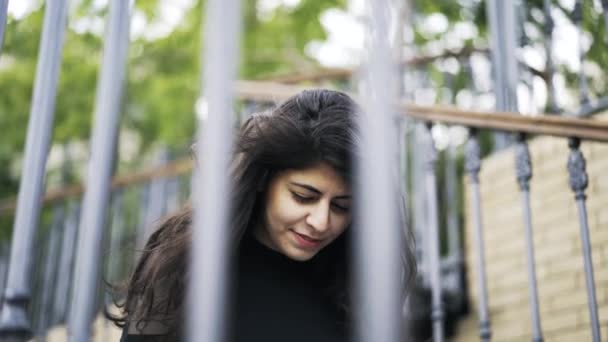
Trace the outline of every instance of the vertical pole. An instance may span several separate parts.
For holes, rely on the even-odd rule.
[[[78,222],[80,215],[80,202],[76,202],[69,206],[68,214],[66,220],[63,233],[63,237],[61,245],[61,252],[59,260],[58,274],[62,275],[57,280],[54,299],[54,306],[53,318],[51,324],[65,323],[67,319],[67,310],[70,299],[70,286],[73,275],[73,267],[75,251],[75,247],[78,231]]]
[[[422,278],[422,282],[423,286],[430,286],[428,273],[429,271],[429,261],[426,253],[427,249],[422,246],[427,246],[427,240],[429,239],[428,226],[427,208],[426,191],[424,191],[424,156],[420,153],[414,151],[412,156],[413,160],[412,170],[413,184],[412,184],[414,200],[413,205],[413,209],[414,213],[413,218],[414,230],[417,234],[416,239],[418,241],[416,249],[418,262],[420,270],[419,274]],[[425,129],[422,123],[414,123],[413,138],[415,146],[419,146],[421,150],[427,150],[427,145],[428,141],[424,139]]]
[[[50,314],[53,310],[52,305],[53,305],[51,293],[55,287],[55,281],[57,273],[57,261],[60,244],[59,246],[62,231],[62,227],[65,223],[65,203],[60,203],[55,205],[52,224],[48,234],[47,248],[44,254],[44,267],[42,271],[44,275],[41,291],[41,296],[39,308],[39,318],[36,330],[37,341],[45,341],[46,335],[46,331],[50,325]]]
[[[446,151],[445,176],[445,192],[447,211],[447,234],[450,265],[451,282],[450,284],[452,289],[459,299],[459,306],[464,296],[462,285],[462,251],[460,235],[460,228],[458,218],[457,204],[459,201],[457,195],[457,176],[455,162],[455,147],[451,142]]]
[[[144,235],[140,237],[144,244],[157,227],[157,221],[164,215],[166,196],[166,187],[167,181],[165,177],[159,178],[150,181],[148,192],[144,223]],[[166,164],[168,160],[168,151],[163,147],[158,153],[156,164],[158,166],[162,166]]]
[[[496,99],[496,109],[500,111],[516,111],[517,105],[516,91],[517,83],[517,62],[515,57],[516,45],[516,24],[515,5],[513,1],[492,0],[488,0],[486,6],[491,36],[491,48],[492,62],[494,73],[494,87]],[[496,133],[495,138],[495,149],[503,149],[510,143],[509,138],[505,133]]]
[[[13,230],[8,280],[5,289],[0,317],[0,338],[4,340],[25,339],[31,335],[30,323],[27,317],[27,308],[30,297],[30,272],[32,265],[33,244],[40,215],[45,169],[50,144],[58,79],[67,12],[67,5],[65,0],[47,2],[46,8],[34,89],[26,142],[22,175]]]
[[[138,186],[138,208],[137,227],[136,231],[135,242],[136,250],[140,251],[144,249],[146,242],[147,233],[146,235],[147,223],[147,217],[149,209],[149,202],[151,183],[147,182]],[[140,255],[136,254],[136,259],[138,259]]]
[[[582,41],[583,33],[583,29],[582,25],[583,21],[583,7],[582,0],[576,0],[574,8],[572,14],[572,19],[575,24],[577,28],[578,34],[578,41],[579,63],[579,79],[580,97],[581,111],[584,111],[589,105],[589,91],[587,79],[584,69],[585,52]]]
[[[529,183],[532,176],[532,168],[530,155],[527,143],[526,143],[524,134],[518,134],[516,148],[516,174],[522,197],[525,230],[526,234],[526,244],[528,272],[529,298],[533,332],[533,342],[542,342],[543,340],[539,308],[538,294],[535,264],[534,244],[531,215],[530,196],[530,187]]]
[[[429,260],[429,272],[431,287],[431,318],[433,326],[433,341],[440,342],[444,341],[443,330],[443,318],[444,314],[442,302],[441,274],[440,259],[440,243],[437,200],[437,183],[436,175],[437,153],[431,134],[431,123],[427,124],[428,135],[428,139],[425,167],[425,186],[428,212],[427,215],[429,224],[427,228],[429,231],[427,245]]]
[[[109,15],[106,27],[105,43],[100,77],[98,81],[93,133],[91,140],[91,158],[88,165],[87,179],[96,181],[89,183],[84,195],[82,214],[79,227],[79,238],[75,270],[74,287],[70,316],[69,335],[70,341],[88,341],[91,336],[91,324],[94,315],[100,273],[101,243],[104,239],[104,227],[110,191],[110,184],[117,137],[129,38],[130,2],[122,0],[112,0],[109,5]]]
[[[569,138],[570,153],[567,165],[570,186],[575,194],[579,216],[582,248],[583,252],[585,276],[591,325],[592,330],[593,342],[601,342],[599,319],[598,315],[593,266],[591,251],[591,247],[586,207],[585,203],[586,199],[585,190],[588,184],[588,178],[586,172],[586,161],[580,149],[580,140],[577,138]]]
[[[491,337],[491,330],[488,306],[486,277],[485,262],[485,251],[481,213],[481,202],[479,180],[479,173],[481,165],[480,147],[476,132],[473,128],[465,148],[465,169],[469,174],[469,178],[471,186],[471,192],[472,198],[471,207],[473,211],[473,219],[475,230],[475,248],[477,252],[476,261],[478,280],[479,301],[478,306],[479,323],[480,333],[479,333],[481,341],[486,342],[490,341]]]
[[[120,263],[120,247],[124,234],[124,212],[123,214],[124,198],[123,189],[116,189],[112,196],[111,211],[110,241],[109,254],[107,265],[107,279],[112,282],[118,281],[118,271]],[[110,298],[106,298],[106,303],[110,303]]]
[[[201,152],[200,157],[200,169],[195,168],[193,182],[194,220],[191,276],[188,326],[187,333],[188,341],[223,341],[227,338],[226,321],[228,314],[226,306],[229,281],[227,272],[230,243],[227,229],[229,205],[227,194],[230,190],[228,172],[230,160],[233,104],[234,98],[233,90],[236,76],[239,51],[241,4],[239,0],[207,0],[205,10],[202,92],[200,102],[198,142]]]
[[[2,50],[4,34],[7,21],[8,13],[8,0],[0,0],[0,54]]]
[[[543,0],[543,10],[545,19],[544,24],[544,32],[545,36],[544,43],[544,47],[546,55],[546,76],[547,92],[548,96],[547,101],[547,106],[550,113],[558,113],[559,109],[555,95],[554,78],[555,69],[553,61],[552,51],[553,45],[553,33],[554,23],[551,12],[551,0]]]
[[[602,0],[602,5],[604,13],[604,17],[605,33],[605,42],[608,46],[608,0]],[[0,45],[1,47],[1,43]]]
[[[356,228],[355,237],[356,263],[355,274],[357,294],[356,301],[358,310],[356,335],[359,341],[379,341],[392,342],[401,341],[401,329],[402,303],[400,291],[400,259],[401,245],[397,202],[398,189],[395,177],[398,166],[394,149],[397,141],[397,132],[394,125],[395,108],[391,105],[397,97],[397,70],[395,62],[391,57],[389,30],[392,9],[388,0],[367,1],[369,13],[366,40],[367,61],[361,73],[361,87],[358,92],[362,95],[363,112],[360,117],[361,140],[357,182],[359,203],[357,212],[359,224]]]

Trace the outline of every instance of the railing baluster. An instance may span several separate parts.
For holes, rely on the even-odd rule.
[[[494,87],[496,99],[496,109],[500,111],[517,111],[517,95],[516,91],[518,79],[517,66],[517,62],[515,54],[517,44],[516,33],[516,25],[515,4],[513,1],[491,0],[486,1],[486,9],[489,22],[491,37],[491,52],[494,71]],[[511,141],[510,136],[504,133],[495,133],[495,149],[502,149],[509,145]]]
[[[551,12],[551,0],[543,0],[544,24],[544,33],[545,37],[544,42],[544,47],[546,55],[546,68],[545,70],[546,74],[547,96],[547,106],[550,113],[559,113],[559,108],[557,104],[555,93],[554,80],[555,66],[554,68],[552,48],[554,23]]]
[[[50,326],[50,313],[52,313],[52,299],[51,292],[54,290],[57,273],[57,261],[61,239],[62,227],[65,222],[65,203],[57,203],[53,210],[53,221],[47,237],[48,240],[43,262],[44,267],[42,271],[44,275],[43,281],[41,285],[41,299],[38,307],[39,313],[36,331],[37,341],[44,341],[48,327]]]
[[[143,250],[145,246],[147,233],[146,232],[148,228],[146,225],[149,208],[149,202],[151,183],[147,182],[138,186],[138,206],[137,227],[136,231],[135,242],[136,250],[139,251]],[[136,254],[135,256],[136,262],[139,258],[139,254]]]
[[[605,32],[605,41],[608,46],[608,0],[602,0],[602,5],[604,13]]]
[[[471,129],[469,139],[466,144],[465,151],[465,169],[469,174],[469,179],[471,187],[471,208],[473,212],[473,221],[475,232],[475,248],[477,252],[476,258],[479,298],[478,308],[480,335],[481,340],[485,342],[491,340],[491,330],[488,306],[485,261],[485,251],[481,213],[481,204],[479,178],[479,173],[481,166],[481,156],[479,143],[475,129]]]
[[[78,255],[76,260],[74,289],[69,325],[69,341],[88,341],[91,335],[91,323],[93,319],[100,272],[101,241],[104,241],[104,226],[109,196],[111,175],[119,123],[119,117],[126,63],[129,37],[130,1],[114,0],[109,3],[109,15],[106,27],[105,44],[100,77],[98,82],[93,132],[91,139],[91,158],[88,165],[87,179],[95,181],[88,182],[83,201],[83,211],[79,227]]]
[[[65,0],[59,0],[46,3],[44,24],[36,73],[36,77],[29,120],[23,167],[13,231],[9,272],[0,315],[0,337],[5,340],[24,339],[31,335],[30,321],[27,317],[27,307],[31,296],[30,289],[30,272],[32,265],[32,249],[40,215],[45,169],[49,148],[53,123],[57,84],[67,13],[67,5]]]
[[[597,306],[591,248],[588,223],[587,218],[585,190],[588,184],[588,178],[586,172],[586,161],[580,149],[580,140],[577,138],[569,138],[570,153],[567,166],[569,175],[569,182],[571,188],[575,194],[579,216],[581,239],[584,262],[585,277],[587,290],[588,302],[593,340],[595,342],[601,341],[599,320]]]
[[[0,0],[0,54],[2,51],[3,41],[8,14],[8,0]]]
[[[173,177],[167,180],[166,191],[167,195],[167,199],[165,205],[165,210],[169,215],[177,211],[180,206],[179,179],[178,177]]]
[[[241,0],[208,0],[204,9],[205,19],[203,61],[202,95],[199,99],[198,114],[199,123],[197,140],[200,151],[200,168],[194,168],[192,184],[194,209],[192,264],[189,294],[191,300],[188,308],[187,333],[187,341],[224,341],[227,336],[226,323],[228,312],[226,305],[229,285],[228,272],[228,249],[237,247],[231,246],[227,232],[229,209],[230,204],[227,196],[230,186],[228,172],[230,160],[231,140],[233,126],[232,117],[234,96],[233,91],[236,76],[241,24]]]
[[[428,225],[427,208],[428,202],[426,198],[427,193],[424,188],[424,158],[423,154],[414,152],[412,157],[413,161],[412,170],[412,189],[414,201],[413,202],[413,223],[417,241],[416,248],[417,257],[419,268],[419,275],[422,281],[422,285],[426,287],[430,287],[429,276],[429,262],[424,246],[428,244],[429,235],[427,230]],[[419,123],[414,123],[413,132],[413,137],[414,145],[423,150],[427,149],[428,140],[424,139],[425,127]]]
[[[437,183],[436,175],[437,153],[431,133],[431,123],[427,124],[428,136],[428,141],[425,156],[426,160],[425,165],[425,191],[426,189],[428,228],[429,231],[427,244],[429,260],[429,272],[431,287],[431,318],[433,326],[433,341],[440,342],[444,341],[443,326],[443,321],[444,313],[442,301],[442,297],[440,259],[440,242],[438,216],[439,216],[437,198]]]
[[[149,184],[144,224],[144,235],[142,236],[143,242],[147,241],[149,236],[153,233],[156,228],[158,220],[164,215],[166,196],[166,177],[153,179]],[[159,151],[156,162],[156,166],[161,166],[166,164],[168,160],[168,152],[164,148]]]
[[[447,224],[448,256],[450,270],[449,272],[450,276],[446,280],[449,284],[449,286],[458,298],[459,309],[464,302],[464,290],[462,284],[462,268],[463,264],[462,251],[462,247],[460,235],[460,228],[458,220],[458,215],[457,204],[459,201],[457,194],[457,176],[455,162],[456,146],[451,142],[446,151],[445,176],[445,190],[447,217]]]
[[[111,282],[115,282],[119,281],[118,276],[118,272],[121,260],[120,255],[120,248],[124,235],[124,195],[123,193],[124,189],[116,189],[112,195],[111,208],[110,242],[106,275],[107,273],[107,279]],[[106,304],[110,304],[110,298],[106,297]]]
[[[533,342],[543,342],[542,332],[539,309],[538,292],[535,264],[534,244],[531,215],[530,196],[530,187],[529,183],[532,176],[532,168],[530,155],[526,139],[524,134],[518,134],[516,147],[516,176],[522,196],[526,241],[527,259],[528,271],[529,297],[533,331]]]
[[[62,275],[57,280],[55,291],[53,316],[51,324],[66,323],[70,298],[70,286],[73,275],[73,269],[75,250],[78,232],[78,223],[80,215],[80,201],[70,204],[63,231],[63,237],[61,245],[61,254],[59,259],[58,274]]]

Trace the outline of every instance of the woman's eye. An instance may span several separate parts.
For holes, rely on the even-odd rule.
[[[302,195],[295,192],[292,192],[292,195],[296,201],[303,203],[308,203],[314,200],[314,197]]]
[[[332,203],[332,205],[337,211],[346,213],[347,212],[351,209],[350,208],[345,206],[340,205],[335,203]]]

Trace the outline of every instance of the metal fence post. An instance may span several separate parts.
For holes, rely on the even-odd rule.
[[[433,326],[433,341],[440,342],[444,341],[443,326],[443,321],[444,313],[442,301],[442,291],[440,257],[439,215],[437,197],[437,180],[436,175],[437,153],[431,133],[431,123],[427,124],[427,138],[428,142],[426,152],[425,171],[424,175],[427,205],[428,231],[429,229],[428,239],[426,245],[429,258],[429,267],[428,272],[431,285],[431,319]]]
[[[228,262],[229,235],[227,230],[229,205],[227,195],[230,186],[228,173],[231,147],[234,81],[236,77],[241,25],[241,5],[239,0],[207,0],[205,10],[204,45],[202,88],[202,94],[197,105],[199,120],[198,137],[197,141],[201,151],[200,169],[195,168],[192,184],[194,207],[194,218],[192,260],[192,274],[189,295],[191,299],[188,309],[187,334],[188,341],[224,341],[227,336],[226,325],[227,314]]]
[[[488,342],[491,338],[491,331],[488,305],[485,262],[485,249],[483,235],[483,228],[481,214],[481,203],[479,179],[479,172],[481,168],[481,155],[479,142],[475,130],[472,129],[468,140],[465,147],[465,169],[469,175],[469,179],[471,187],[471,208],[473,212],[473,222],[475,229],[475,248],[477,252],[476,261],[478,281],[479,297],[478,309],[479,321],[480,337],[483,342]]]
[[[543,0],[543,10],[545,19],[543,28],[545,37],[544,42],[544,47],[546,55],[546,71],[547,77],[546,81],[547,87],[547,106],[550,113],[558,113],[559,109],[556,99],[555,93],[554,80],[555,66],[554,68],[552,49],[554,23],[551,12],[551,0]]]
[[[78,223],[80,215],[80,201],[70,204],[64,227],[59,260],[58,273],[62,275],[57,281],[54,298],[53,313],[51,324],[67,323],[67,310],[70,299],[70,286],[73,275],[73,266],[78,230]]]
[[[0,54],[2,50],[4,34],[7,21],[8,13],[8,0],[0,0]]]
[[[586,75],[584,68],[584,61],[586,53],[585,53],[582,41],[583,31],[583,7],[582,0],[576,0],[574,8],[572,12],[572,19],[577,28],[578,34],[578,42],[579,64],[579,80],[580,98],[580,102],[583,112],[590,105],[589,94],[589,88]]]
[[[601,342],[600,325],[598,315],[593,266],[591,251],[591,247],[586,207],[585,203],[586,199],[585,190],[588,184],[588,178],[586,172],[586,161],[580,149],[580,140],[572,137],[569,141],[570,153],[567,164],[570,187],[574,191],[579,215],[582,250],[583,250],[584,266],[588,300],[588,306],[592,331],[593,342]]]
[[[535,263],[534,244],[531,215],[530,194],[530,187],[529,183],[532,176],[532,170],[531,159],[528,146],[525,140],[525,135],[519,134],[517,138],[517,143],[515,147],[516,157],[516,177],[521,191],[523,206],[524,221],[526,236],[527,263],[528,269],[529,299],[531,311],[533,334],[533,342],[542,342],[543,338],[540,317]]]
[[[2,311],[0,315],[0,337],[5,340],[14,339],[20,340],[29,337],[32,332],[27,314],[27,306],[31,296],[29,276],[32,265],[32,248],[40,214],[46,162],[50,145],[58,78],[67,12],[66,0],[47,2],[46,8],[34,89],[26,142],[22,176],[19,189],[19,193],[13,231],[9,272],[3,299]]]
[[[44,268],[42,269],[43,277],[40,302],[38,307],[39,313],[39,317],[36,329],[37,341],[45,341],[46,331],[49,328],[53,302],[51,293],[54,291],[57,272],[57,267],[56,267],[59,251],[61,239],[62,227],[65,223],[65,205],[63,202],[55,205],[53,212],[53,221],[48,234],[47,248],[44,254],[44,258],[43,262]]]
[[[126,63],[129,38],[130,1],[114,0],[109,3],[109,17],[107,21],[105,43],[100,77],[98,81],[93,133],[91,139],[91,158],[88,165],[87,179],[95,181],[89,182],[83,198],[83,210],[79,226],[79,236],[74,283],[74,288],[69,325],[69,341],[85,341],[90,339],[90,327],[94,314],[100,270],[101,243],[104,239],[104,224],[109,197],[111,176],[118,130],[119,117]]]

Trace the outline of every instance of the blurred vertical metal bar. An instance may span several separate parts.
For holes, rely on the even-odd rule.
[[[62,228],[65,223],[65,203],[62,202],[55,205],[53,212],[53,220],[50,229],[48,233],[46,250],[44,255],[43,280],[41,287],[41,297],[39,308],[39,317],[36,329],[36,341],[43,342],[46,338],[46,334],[47,330],[50,325],[50,320],[53,309],[52,307],[53,303],[51,294],[54,290],[57,273],[57,262],[61,240]]]
[[[489,23],[492,61],[494,80],[494,88],[496,99],[496,109],[500,111],[516,111],[517,107],[517,103],[516,90],[518,78],[517,73],[517,62],[515,56],[516,46],[516,24],[515,5],[513,1],[488,0],[486,3],[486,12]],[[495,133],[495,149],[502,149],[506,147],[510,144],[510,137],[503,133]]]
[[[608,46],[608,0],[602,0],[602,5],[604,13],[604,17],[605,33],[605,42]],[[1,47],[1,43],[0,45]]]
[[[400,265],[401,244],[398,215],[398,188],[395,177],[398,166],[395,150],[397,143],[397,131],[394,124],[396,109],[391,105],[398,96],[397,69],[396,63],[391,57],[389,26],[391,22],[391,5],[389,0],[367,1],[368,11],[366,41],[367,60],[363,65],[359,92],[362,96],[363,112],[360,117],[361,142],[359,148],[361,155],[358,165],[357,185],[358,195],[357,225],[355,235],[355,274],[357,294],[355,301],[357,305],[356,337],[360,341],[379,341],[392,342],[401,341],[401,331],[402,303],[400,291],[401,272]]]
[[[420,123],[414,123],[413,136],[414,146],[417,146],[417,150],[412,152],[413,163],[412,168],[413,207],[413,224],[417,242],[416,246],[417,260],[419,267],[419,273],[423,287],[430,287],[429,274],[429,262],[427,254],[427,249],[422,246],[427,246],[428,236],[429,236],[427,226],[428,226],[427,207],[426,192],[424,188],[424,155],[421,153],[417,153],[417,151],[423,151],[427,150],[428,140],[424,139],[425,129],[424,125]]]
[[[583,5],[582,0],[576,0],[574,8],[572,12],[572,19],[575,24],[577,28],[578,34],[578,42],[579,64],[579,78],[580,98],[579,100],[582,107],[581,110],[585,110],[589,105],[589,90],[587,78],[584,69],[584,62],[586,54],[584,49],[583,42]]]
[[[99,81],[98,79],[93,131],[91,139],[91,158],[88,165],[87,179],[95,181],[89,181],[84,196],[82,213],[79,226],[79,237],[75,271],[74,286],[68,331],[70,341],[88,341],[91,336],[91,324],[94,315],[101,265],[101,243],[104,239],[104,226],[109,199],[111,176],[118,130],[129,39],[130,1],[112,0],[109,4],[109,14],[106,26],[105,43]]]
[[[148,213],[150,192],[151,184],[149,181],[138,186],[138,208],[137,227],[136,231],[135,242],[136,250],[140,251],[144,249],[146,241],[147,217]],[[136,262],[139,258],[139,253],[136,253],[135,256]]]
[[[143,231],[144,235],[140,237],[143,243],[141,246],[143,247],[148,238],[154,231],[157,227],[159,219],[165,214],[166,190],[167,179],[163,177],[164,178],[156,178],[150,181],[149,185],[145,215]],[[156,166],[164,166],[168,160],[168,151],[163,147],[158,152],[155,162]]]
[[[577,138],[570,138],[569,143],[570,153],[567,165],[569,176],[569,183],[571,188],[575,194],[579,216],[581,240],[584,262],[585,277],[587,290],[588,302],[588,307],[590,315],[590,321],[592,330],[593,342],[601,342],[600,327],[597,305],[591,247],[586,206],[585,202],[586,200],[585,190],[588,184],[588,179],[586,171],[586,161],[580,149],[580,140]]]
[[[166,194],[167,198],[166,199],[165,208],[166,213],[170,215],[178,210],[180,206],[180,191],[179,180],[178,175],[167,180],[166,187]]]
[[[532,168],[530,155],[525,135],[523,134],[518,134],[515,149],[515,154],[516,178],[521,192],[526,236],[526,245],[528,274],[529,298],[531,313],[533,333],[533,342],[542,342],[543,340],[540,315],[536,274],[535,263],[534,242],[531,216],[530,193],[530,187],[529,183],[532,176]]]
[[[479,333],[481,341],[490,341],[491,337],[491,330],[488,306],[485,261],[485,248],[484,244],[481,211],[481,203],[479,177],[479,173],[481,166],[481,156],[479,143],[476,130],[471,129],[469,138],[465,147],[465,169],[469,175],[469,179],[471,187],[471,209],[473,212],[473,222],[475,229],[475,238],[476,262],[479,297],[478,307],[479,325],[480,331]]]
[[[124,213],[123,209],[124,205],[124,196],[123,191],[125,190],[121,188],[114,191],[112,195],[111,208],[110,243],[106,274],[107,279],[111,282],[119,282],[118,275],[121,259],[120,258],[120,247],[123,240],[125,224],[124,223]],[[109,297],[106,297],[106,304],[109,304]]]
[[[70,287],[73,271],[74,256],[76,248],[76,243],[78,231],[78,223],[80,215],[80,201],[70,204],[63,232],[63,236],[61,246],[61,253],[59,259],[58,274],[62,275],[57,280],[55,291],[54,302],[53,309],[54,307],[53,318],[51,324],[55,324],[64,323],[67,318],[67,311],[70,301]]]
[[[205,19],[203,60],[202,95],[197,102],[197,112],[199,123],[197,140],[200,152],[200,169],[196,168],[193,174],[192,186],[194,206],[194,219],[191,278],[189,297],[191,298],[188,310],[187,333],[188,341],[223,341],[227,338],[226,321],[229,312],[226,306],[229,283],[228,261],[229,253],[228,249],[237,247],[230,245],[228,230],[224,227],[228,226],[229,203],[226,194],[230,192],[229,169],[233,123],[234,88],[239,50],[241,19],[241,2],[237,0],[208,0],[204,9]]]
[[[30,322],[27,316],[27,308],[30,297],[30,272],[32,265],[32,249],[40,214],[46,164],[50,143],[53,124],[55,102],[67,12],[66,0],[49,1],[46,5],[44,22],[36,73],[24,158],[12,239],[9,273],[2,303],[2,311],[0,315],[0,337],[4,340],[18,340],[28,338],[31,334]]]
[[[4,293],[4,290],[8,273],[8,262],[9,264],[8,256],[9,258],[8,252],[10,247],[7,242],[3,242],[1,243],[0,244],[0,293]]]
[[[555,70],[553,59],[553,35],[554,23],[551,12],[551,0],[543,0],[544,26],[543,26],[545,38],[544,40],[544,48],[546,56],[546,74],[547,96],[547,108],[550,113],[558,113],[559,111],[555,94],[554,78]]]
[[[453,290],[457,297],[460,305],[461,300],[464,300],[464,290],[462,287],[462,269],[463,263],[459,221],[457,204],[459,200],[457,193],[457,184],[458,178],[456,170],[456,146],[451,142],[446,151],[445,166],[445,193],[447,212],[447,239],[449,262],[450,268],[449,287]]]
[[[437,187],[436,168],[438,156],[431,133],[431,123],[427,124],[428,135],[428,141],[425,157],[425,172],[424,181],[425,185],[428,213],[427,212],[428,222],[429,238],[426,245],[428,249],[429,263],[429,272],[431,287],[431,317],[433,328],[433,341],[440,342],[444,341],[443,326],[443,321],[444,313],[442,301],[442,290],[440,258],[439,213],[437,199]]]
[[[3,41],[8,14],[8,0],[0,0],[0,54],[2,51]]]

